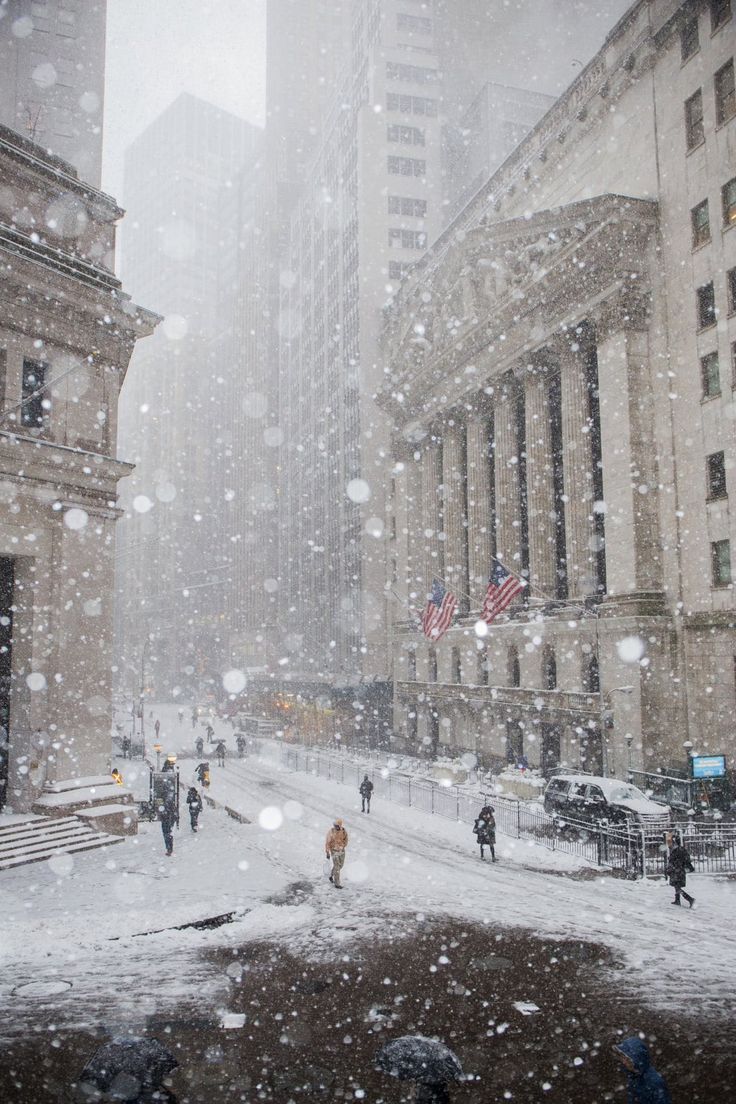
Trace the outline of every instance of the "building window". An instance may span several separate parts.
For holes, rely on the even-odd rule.
[[[477,685],[488,685],[489,681],[490,667],[487,649],[483,649],[478,654],[478,658]]]
[[[736,268],[731,268],[726,274],[727,285],[728,307],[729,313],[733,313],[736,312]]]
[[[724,25],[731,18],[731,0],[710,0],[711,30],[714,32]]]
[[[430,646],[428,650],[428,681],[436,684],[438,675],[438,668],[436,647]]]
[[[692,242],[692,247],[697,248],[710,240],[710,230],[708,200],[704,200],[691,210]]]
[[[507,665],[507,674],[509,687],[520,687],[521,683],[520,672],[520,666],[518,650],[516,646],[512,645],[508,650]]]
[[[549,690],[555,690],[557,687],[557,674],[556,659],[554,650],[550,645],[544,649],[542,661],[542,666],[543,688]]]
[[[392,175],[397,175],[423,177],[426,175],[426,160],[404,157],[389,156],[388,159],[388,173]]]
[[[388,234],[388,243],[390,248],[399,248],[413,250],[426,250],[427,238],[426,232],[400,229],[389,229]]]
[[[389,279],[400,281],[404,280],[408,275],[412,267],[412,264],[407,262],[390,261],[388,266],[389,272]]]
[[[720,385],[719,360],[717,352],[712,352],[701,358],[700,362],[701,368],[702,392],[704,398],[711,398],[720,395],[721,391]]]
[[[425,131],[420,128],[406,125],[394,124],[390,124],[387,128],[387,141],[394,143],[398,143],[410,145],[425,146]]]
[[[707,496],[708,500],[720,499],[727,497],[726,481],[725,460],[724,452],[722,451],[710,455],[706,458],[707,478]]]
[[[681,58],[684,63],[697,52],[699,48],[699,38],[698,19],[696,17],[687,21],[683,26],[680,33],[681,45]]]
[[[733,117],[736,113],[736,89],[734,81],[734,63],[732,59],[715,74],[714,81],[717,125],[722,125]]]
[[[596,694],[600,693],[600,682],[598,662],[597,658],[594,654],[590,654],[583,660],[582,684],[584,693]]]
[[[451,681],[457,684],[461,683],[462,679],[460,649],[457,647],[453,647],[451,653]]]
[[[44,417],[50,405],[48,400],[43,398],[43,390],[46,379],[48,368],[46,363],[23,359],[21,424],[26,427],[38,428],[43,425]]]
[[[387,111],[409,114],[422,115],[428,117],[438,117],[438,103],[435,99],[413,96],[408,94],[389,92],[386,99]]]
[[[419,84],[434,83],[438,78],[437,70],[407,64],[391,62],[387,62],[386,71],[387,80],[395,80]]]
[[[722,540],[711,543],[711,550],[713,585],[715,587],[721,587],[731,585],[730,540]]]
[[[388,213],[420,218],[424,218],[427,213],[427,201],[408,197],[392,196],[388,196]]]
[[[702,90],[698,89],[696,93],[685,102],[686,143],[688,151],[694,149],[704,141],[703,107]]]
[[[722,191],[722,196],[723,218],[724,226],[729,226],[736,223],[736,177],[723,186]]]
[[[696,290],[697,302],[698,324],[699,329],[704,329],[714,324],[716,319],[714,288],[712,281]]]
[[[416,16],[406,13],[399,12],[397,15],[397,29],[426,34],[431,33],[432,29],[431,19],[420,16]]]

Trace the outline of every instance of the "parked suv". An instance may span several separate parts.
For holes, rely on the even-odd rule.
[[[547,813],[578,821],[620,823],[635,822],[647,828],[667,828],[670,823],[670,807],[651,800],[635,786],[617,779],[586,775],[560,774],[551,778],[544,792],[544,808]]]

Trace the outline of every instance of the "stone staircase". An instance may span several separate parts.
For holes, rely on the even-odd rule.
[[[54,818],[42,817],[19,821],[0,828],[0,872],[65,854],[72,854],[123,842],[123,837],[110,835],[96,831],[91,826],[75,816],[63,816]]]

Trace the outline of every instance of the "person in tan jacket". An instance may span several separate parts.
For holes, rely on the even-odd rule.
[[[340,873],[345,861],[345,852],[348,841],[348,835],[341,818],[336,818],[326,837],[325,846],[326,858],[332,861],[332,871],[329,879],[336,888],[343,888],[340,879]]]

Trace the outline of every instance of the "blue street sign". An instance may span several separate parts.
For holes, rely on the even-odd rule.
[[[691,760],[692,766],[692,778],[712,778],[723,777],[726,771],[725,756],[721,755],[714,756],[693,756]]]

